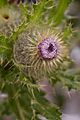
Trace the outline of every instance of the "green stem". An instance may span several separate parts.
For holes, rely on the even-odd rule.
[[[15,98],[15,103],[18,111],[19,117],[20,115],[20,120],[28,120],[24,118],[26,117],[24,117],[22,109],[19,102],[18,98]],[[12,86],[13,95],[15,96],[15,92],[16,94],[14,86]]]
[[[18,111],[19,115],[21,120],[25,120],[23,113],[22,109],[21,111],[22,108],[21,107],[18,99],[15,100]]]
[[[66,1],[62,0],[59,0],[59,3],[58,4],[56,13],[54,17],[54,21],[56,25],[60,23],[64,14],[64,12],[66,9],[68,5],[69,1],[70,0],[64,0]]]

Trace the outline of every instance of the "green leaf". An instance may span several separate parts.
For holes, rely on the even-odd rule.
[[[52,105],[50,107],[48,103],[46,106],[45,106],[35,101],[33,101],[33,109],[35,109],[38,113],[39,114],[43,116],[49,120],[61,120],[60,115],[61,117],[61,114],[58,108]]]
[[[0,0],[0,7],[2,7],[7,4],[7,0]]]

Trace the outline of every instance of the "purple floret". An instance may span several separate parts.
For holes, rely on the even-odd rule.
[[[38,1],[36,0],[8,0],[10,4],[11,3],[15,3],[14,2],[18,4],[21,2],[23,3],[27,1],[30,2],[36,3]]]
[[[58,45],[56,41],[52,38],[46,38],[48,39],[44,39],[38,46],[39,51],[40,55],[43,59],[52,59],[56,57],[58,52]]]

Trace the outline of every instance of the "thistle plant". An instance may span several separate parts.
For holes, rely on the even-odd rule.
[[[79,38],[79,35],[68,20],[69,19],[65,17],[65,12],[68,8],[68,7],[71,2],[71,0],[66,0],[64,3],[64,0],[41,0],[34,2],[34,1],[30,3],[24,0],[8,0],[10,1],[4,0],[2,1],[0,0],[0,89],[2,96],[4,93],[7,97],[7,100],[3,100],[3,102],[0,102],[0,115],[1,119],[5,119],[9,118],[11,120],[44,120],[42,119],[49,120],[61,120],[62,109],[64,102],[63,100],[63,104],[58,104],[54,101],[58,101],[57,96],[55,100],[55,96],[57,95],[55,88],[55,86],[58,82],[64,87],[63,91],[67,88],[68,93],[70,89],[77,89],[78,91],[80,84],[79,79],[80,75],[79,73],[79,69],[75,69],[75,65],[74,60],[70,59],[70,54],[71,46],[74,41],[75,38]],[[48,81],[51,86],[51,91],[53,92],[48,94],[51,95],[52,101],[51,99],[52,102],[49,101],[43,96],[49,92],[50,91],[44,92],[47,91],[42,89],[47,85],[42,85],[38,83],[43,81]],[[14,4],[14,2],[16,3],[18,4]]]

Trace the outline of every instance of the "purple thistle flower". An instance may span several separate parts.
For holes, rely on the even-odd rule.
[[[39,52],[41,57],[46,60],[47,59],[52,59],[56,57],[58,52],[58,46],[56,41],[52,38],[46,38],[48,39],[44,39],[38,46]]]
[[[40,78],[42,76],[48,75],[45,73],[49,73],[54,69],[56,68],[54,67],[58,67],[58,63],[62,63],[61,62],[66,54],[66,49],[65,45],[62,40],[61,33],[56,33],[52,31],[49,29],[45,30],[39,29],[35,29],[31,34],[29,30],[29,35],[26,31],[20,35],[14,46],[14,56],[16,63],[18,63],[20,67],[20,64],[22,68],[24,73],[29,76],[31,77],[31,76],[35,78]]]
[[[15,2],[15,3],[19,4],[20,2],[24,3],[26,1],[24,0],[9,0],[9,2],[10,4]]]
[[[15,3],[19,4],[20,2],[24,3],[28,1],[29,2],[37,3],[36,2],[38,1],[36,0],[10,0],[8,1],[10,4]]]

